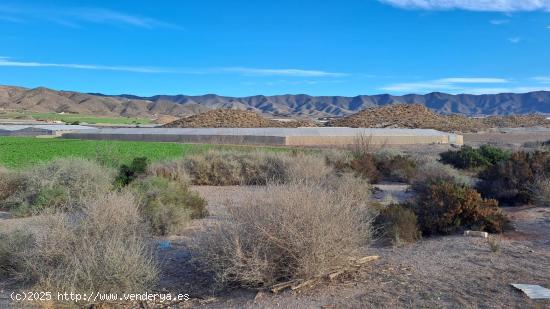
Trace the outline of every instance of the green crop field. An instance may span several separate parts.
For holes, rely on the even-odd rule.
[[[191,154],[203,153],[211,149],[236,149],[248,151],[258,148],[267,151],[284,151],[284,148],[270,147],[228,146],[201,144],[193,144],[146,142],[112,141],[79,140],[71,139],[49,138],[17,137],[0,137],[0,166],[12,168],[19,168],[62,157],[78,157],[97,160],[106,165],[117,166],[123,163],[129,163],[133,158],[143,156],[153,161],[180,157]]]
[[[153,122],[149,119],[143,118],[109,117],[102,117],[86,115],[76,114],[41,113],[25,112],[4,112],[0,114],[0,118],[7,119],[33,119],[38,120],[61,121],[68,123],[79,122],[93,124],[149,124]]]

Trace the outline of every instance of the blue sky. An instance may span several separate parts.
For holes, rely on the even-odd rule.
[[[0,84],[30,87],[44,86],[56,89],[113,94],[128,93],[140,95],[169,94],[185,94],[196,95],[210,93],[233,96],[288,94],[337,95],[426,93],[436,91],[455,93],[475,93],[526,92],[536,90],[550,90],[550,0],[348,0],[210,1],[9,1],[0,2]]]

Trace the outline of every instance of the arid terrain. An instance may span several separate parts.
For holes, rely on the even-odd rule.
[[[550,208],[523,207],[506,210],[512,220],[515,230],[499,236],[500,252],[491,251],[485,239],[465,237],[461,235],[429,238],[417,243],[396,248],[379,242],[364,249],[365,254],[381,256],[379,260],[366,266],[352,276],[325,282],[321,285],[296,292],[288,291],[277,294],[260,290],[231,289],[221,293],[211,290],[212,282],[208,275],[188,267],[180,267],[175,265],[192,265],[191,256],[187,249],[194,234],[201,232],[205,222],[194,222],[182,236],[169,237],[171,248],[158,250],[163,263],[160,283],[157,289],[177,293],[190,293],[192,301],[175,304],[173,308],[187,308],[191,307],[212,308],[375,308],[383,307],[450,308],[543,308],[550,305],[549,301],[531,301],[519,291],[511,287],[510,283],[529,283],[545,285],[550,281],[550,222]],[[210,216],[204,220],[211,221],[224,212],[229,200],[239,202],[245,195],[255,191],[257,187],[238,186],[232,187],[197,186],[192,189],[207,199]],[[382,187],[395,196],[406,191],[406,186],[396,184]],[[23,220],[2,218],[0,224],[3,230],[18,223],[13,221]],[[3,297],[7,297],[8,287],[4,286]]]

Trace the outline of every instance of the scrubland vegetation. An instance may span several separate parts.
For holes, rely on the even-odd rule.
[[[203,221],[204,229],[194,235],[190,250],[194,263],[174,267],[198,267],[215,278],[217,287],[242,287],[263,289],[288,280],[304,280],[325,275],[343,268],[353,259],[369,252],[369,242],[387,240],[399,247],[431,236],[456,234],[468,229],[499,233],[509,228],[509,222],[499,203],[533,203],[548,205],[550,197],[549,189],[550,155],[546,152],[510,152],[487,146],[478,149],[466,148],[441,154],[441,159],[407,154],[396,151],[369,149],[368,143],[359,143],[355,149],[310,152],[296,151],[279,152],[223,150],[198,152],[174,159],[152,160],[141,152],[115,166],[102,160],[66,158],[17,169],[0,168],[0,208],[14,216],[31,217],[15,229],[0,234],[0,274],[29,286],[54,291],[91,290],[105,292],[141,292],[153,289],[158,283],[160,262],[155,253],[155,238],[184,234],[189,226],[208,216],[206,201],[191,189],[191,185],[227,186],[232,185],[255,185],[258,190],[238,203],[229,201],[222,214]],[[371,200],[372,183],[389,182],[408,182],[413,197],[384,206]]]

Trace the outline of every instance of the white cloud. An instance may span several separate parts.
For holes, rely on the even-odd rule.
[[[93,23],[108,24],[119,24],[150,29],[160,27],[179,28],[179,27],[153,18],[135,15],[132,15],[102,8],[78,8],[76,9],[68,9],[60,11],[61,14],[69,18],[73,18],[79,20]]]
[[[522,83],[502,78],[445,78],[429,81],[413,83],[401,83],[389,85],[381,88],[381,90],[402,93],[427,93],[436,91],[457,94],[487,94],[510,93],[524,93],[536,91],[550,91],[550,76],[540,76],[530,78]]]
[[[410,9],[437,10],[445,10],[458,9],[476,11],[514,12],[515,11],[534,11],[539,10],[550,11],[550,0],[379,0],[379,1],[396,7]]]
[[[97,70],[120,71],[132,72],[147,73],[158,73],[169,72],[164,70],[153,68],[143,67],[121,66],[92,65],[84,64],[70,64],[52,63],[32,62],[28,62],[11,60],[7,57],[0,57],[0,67],[43,67],[66,68],[76,69]]]
[[[60,63],[37,62],[31,61],[21,61],[13,60],[8,57],[0,57],[0,67],[46,68],[61,68],[91,70],[116,71],[142,73],[163,73],[180,74],[197,75],[220,74],[235,74],[247,76],[276,76],[299,77],[308,77],[312,78],[317,77],[338,77],[345,76],[348,74],[330,72],[318,70],[288,69],[262,69],[242,67],[199,68],[198,69],[178,68],[166,68],[142,66],[120,66],[88,64]]]
[[[399,83],[385,86],[380,89],[387,91],[408,92],[410,93],[415,92],[424,92],[441,91],[454,92],[465,88],[463,84],[502,84],[511,82],[507,79],[502,78],[486,77],[451,77],[426,81],[410,83]]]
[[[521,42],[522,40],[522,38],[518,37],[510,37],[512,38],[508,38],[508,41],[513,44],[516,44]]]
[[[454,78],[446,78],[435,80],[436,83],[448,84],[452,84],[457,83],[457,84],[464,83],[468,84],[471,83],[508,83],[509,81],[508,79],[498,78],[481,78],[477,77],[473,78],[456,77]]]
[[[490,20],[490,23],[494,25],[502,25],[507,24],[511,21],[508,19],[501,19],[497,20]]]
[[[532,79],[540,83],[545,84],[550,84],[550,76],[536,76],[538,77],[533,77]]]
[[[125,13],[103,8],[82,7],[78,8],[27,6],[0,6],[0,20],[15,22],[22,22],[26,20],[30,20],[52,22],[69,27],[78,28],[80,24],[85,23],[105,24],[126,26],[150,29],[159,27],[181,29],[179,26],[149,17]]]
[[[511,93],[525,93],[539,91],[550,91],[550,86],[522,86],[518,87],[486,88],[466,88],[462,89],[458,92],[453,92],[455,93],[479,94],[478,95],[484,94],[488,94]]]
[[[344,76],[347,74],[315,70],[291,69],[273,69],[257,68],[235,67],[231,67],[227,68],[220,68],[220,72],[237,73],[245,75],[258,76],[283,76],[306,77],[339,77]]]

